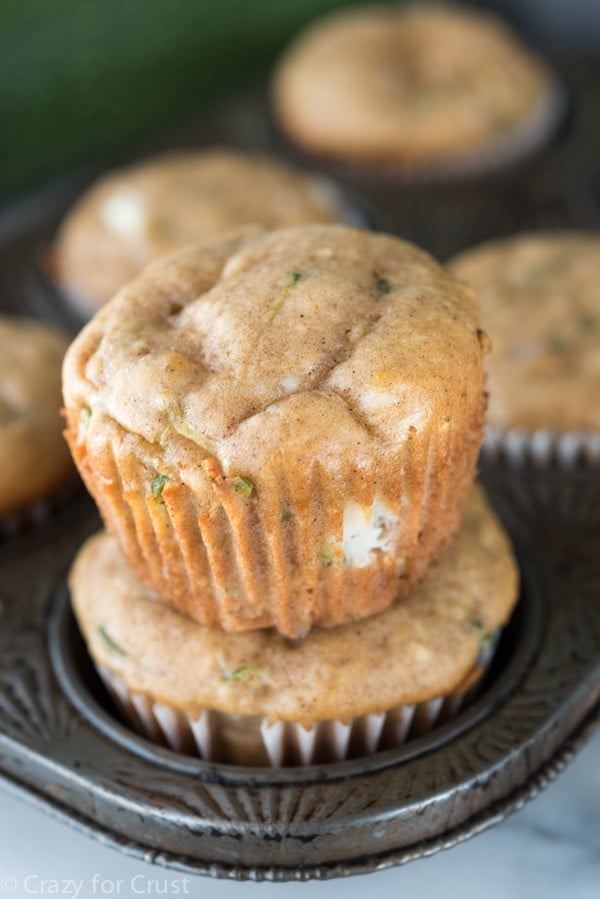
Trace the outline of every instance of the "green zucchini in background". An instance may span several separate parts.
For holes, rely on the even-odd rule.
[[[264,76],[284,43],[307,21],[345,4],[342,0],[118,0],[0,0],[0,200],[42,184],[76,166],[85,164],[181,121],[207,104]]]

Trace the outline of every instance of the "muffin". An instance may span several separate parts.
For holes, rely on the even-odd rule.
[[[136,575],[158,595],[204,624],[236,631],[273,626],[293,639],[315,625],[332,626],[381,611],[423,576],[456,535],[474,473],[484,419],[483,358],[486,340],[479,328],[477,298],[425,253],[400,239],[341,226],[316,225],[273,232],[243,231],[208,240],[154,265],[123,290],[82,330],[67,354],[63,373],[68,442],[82,475]]]
[[[566,447],[579,437],[600,455],[600,409],[597,399],[600,394],[600,235],[582,232],[552,232],[523,234],[485,244],[465,252],[452,260],[451,267],[455,274],[475,287],[480,297],[484,325],[492,340],[493,350],[488,363],[488,383],[490,395],[488,444],[493,445],[503,436],[517,433],[538,434],[537,442],[542,446],[548,443],[541,434],[545,431],[568,439],[562,441]]]
[[[148,263],[206,236],[253,223],[269,228],[340,220],[345,212],[341,197],[331,183],[296,170],[268,156],[220,149],[202,151],[170,153],[106,175],[84,194],[69,213],[59,230],[53,254],[53,266],[57,282],[74,305],[82,312],[91,314],[141,271]]]
[[[368,753],[402,743],[456,714],[488,665],[490,640],[508,619],[517,597],[517,572],[508,541],[478,488],[472,492],[460,534],[449,554],[432,569],[428,579],[387,610],[364,621],[329,629],[315,628],[302,642],[293,642],[269,630],[233,634],[199,624],[168,607],[136,580],[113,538],[104,532],[90,539],[80,552],[70,576],[73,607],[93,659],[127,720],[153,740],[213,760],[246,764],[275,765],[329,761]]]
[[[46,514],[50,502],[65,486],[74,472],[69,453],[62,437],[60,375],[63,356],[68,345],[67,337],[44,323],[29,319],[0,316],[0,534],[5,536],[30,521]]]
[[[399,174],[453,174],[485,170],[502,165],[542,144],[557,122],[561,104],[555,78],[544,61],[522,43],[502,21],[476,9],[432,4],[412,4],[405,6],[383,6],[341,11],[313,25],[296,39],[284,54],[273,77],[272,96],[275,122],[293,145],[319,157]]]

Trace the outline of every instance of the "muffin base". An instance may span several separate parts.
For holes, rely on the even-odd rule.
[[[309,728],[291,721],[270,722],[266,717],[235,715],[207,709],[196,715],[162,704],[141,693],[130,690],[121,677],[99,665],[97,670],[125,722],[151,741],[180,753],[197,756],[208,761],[278,768],[291,766],[330,763],[371,755],[381,750],[390,749],[427,734],[436,727],[452,719],[477,697],[494,657],[501,631],[497,629],[481,652],[472,669],[452,693],[422,702],[402,705],[383,713],[359,716],[349,721],[335,720],[318,721]]]

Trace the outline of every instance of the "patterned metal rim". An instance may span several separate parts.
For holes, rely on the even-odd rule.
[[[327,880],[339,877],[372,873],[433,855],[440,851],[454,847],[487,830],[521,809],[551,784],[565,769],[600,726],[600,703],[597,703],[554,755],[543,766],[503,800],[495,803],[456,827],[435,837],[398,850],[339,863],[290,869],[228,866],[220,864],[204,864],[192,859],[157,850],[125,838],[67,809],[59,802],[1,773],[0,784],[7,793],[23,799],[63,823],[130,857],[185,873],[223,879],[284,882],[289,881]]]

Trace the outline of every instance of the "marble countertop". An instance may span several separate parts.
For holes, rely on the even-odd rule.
[[[259,899],[269,889],[274,899],[292,899],[299,896],[326,899],[362,899],[367,889],[375,890],[379,899],[404,897],[434,899],[456,895],[466,899],[600,899],[600,731],[598,731],[570,766],[545,792],[523,810],[496,827],[459,846],[426,859],[373,874],[323,882],[275,884],[238,883],[190,877],[129,858],[82,835],[14,797],[0,793],[0,899],[6,896],[78,896],[87,899],[91,896],[201,896],[207,899]]]

